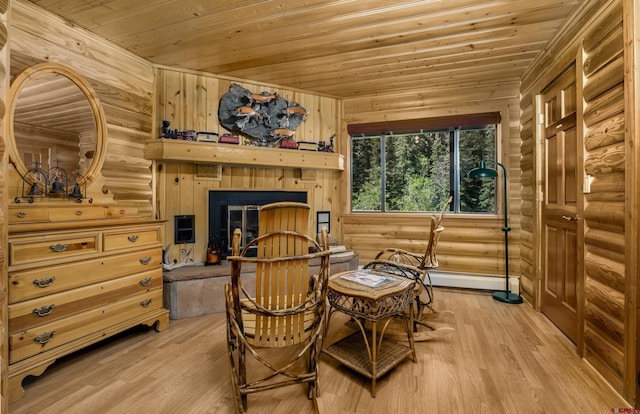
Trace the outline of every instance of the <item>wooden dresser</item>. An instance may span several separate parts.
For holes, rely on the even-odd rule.
[[[120,210],[114,213],[104,206],[66,204],[62,206],[13,205],[9,207],[9,271],[8,281],[9,325],[9,398],[13,402],[23,395],[22,380],[29,375],[39,375],[58,358],[139,324],[153,326],[159,331],[169,326],[169,312],[163,308],[162,251],[160,240],[160,221],[127,218],[128,211]]]

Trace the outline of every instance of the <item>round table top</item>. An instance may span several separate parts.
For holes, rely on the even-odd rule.
[[[342,272],[331,276],[329,280],[328,288],[334,292],[349,296],[362,297],[376,300],[382,297],[399,293],[407,290],[413,288],[415,281],[404,277],[388,273],[374,271],[369,269],[361,269]]]

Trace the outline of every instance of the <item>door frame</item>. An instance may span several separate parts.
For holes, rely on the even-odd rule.
[[[640,255],[640,191],[638,187],[640,183],[640,151],[638,147],[640,143],[640,102],[640,42],[636,39],[640,39],[640,4],[635,0],[623,0],[624,62],[625,76],[624,80],[625,108],[625,200],[626,217],[625,224],[625,342],[625,352],[624,394],[627,399],[633,399],[636,407],[640,406],[640,341],[638,337],[640,330],[640,274],[640,264],[637,259]]]
[[[565,72],[571,65],[575,64],[576,78],[576,176],[577,182],[576,211],[579,218],[576,231],[577,243],[577,261],[576,265],[577,273],[577,286],[576,290],[577,300],[576,306],[577,322],[576,350],[579,357],[584,357],[584,332],[585,278],[584,267],[585,257],[584,194],[585,175],[584,166],[584,136],[585,132],[584,119],[584,103],[583,92],[584,84],[582,46],[581,41],[574,59],[556,72],[555,76],[539,89],[534,98],[534,105],[536,117],[535,140],[536,152],[535,168],[536,186],[536,279],[536,292],[534,305],[537,311],[541,311],[543,284],[545,279],[544,234],[542,215],[544,201],[545,187],[544,178],[545,131],[543,91]]]

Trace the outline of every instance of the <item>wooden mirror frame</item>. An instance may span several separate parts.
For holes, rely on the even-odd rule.
[[[37,64],[25,69],[16,76],[10,87],[8,99],[8,109],[6,119],[6,132],[9,154],[14,166],[20,175],[24,176],[28,170],[21,157],[15,140],[14,121],[14,115],[16,102],[23,85],[36,76],[49,73],[55,73],[66,77],[78,87],[86,97],[93,115],[96,126],[96,147],[94,156],[89,166],[83,175],[85,182],[93,181],[102,168],[106,151],[106,119],[102,107],[95,91],[82,77],[69,67],[55,63],[46,62]]]

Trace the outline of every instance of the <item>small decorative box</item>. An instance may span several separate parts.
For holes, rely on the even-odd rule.
[[[234,135],[228,134],[224,134],[218,138],[220,143],[231,144],[239,144],[239,137]]]
[[[280,141],[280,148],[291,149],[297,149],[298,147],[298,143],[294,141]]]
[[[211,142],[215,143],[219,141],[219,137],[218,133],[212,132],[207,132],[201,131],[196,133],[196,140],[202,142]]]
[[[298,142],[298,149],[303,150],[314,151],[318,151],[318,144],[315,142],[308,142],[300,141],[302,142]]]

